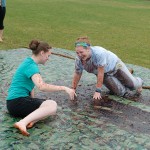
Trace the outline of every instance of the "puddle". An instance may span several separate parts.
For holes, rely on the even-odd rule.
[[[58,104],[58,108],[57,115],[46,119],[36,124],[33,128],[29,130],[30,134],[30,137],[24,137],[14,128],[11,126],[20,118],[12,118],[7,112],[5,99],[7,95],[7,90],[14,72],[22,60],[26,57],[31,55],[31,51],[24,49],[16,49],[9,51],[0,51],[0,101],[1,99],[0,108],[0,149],[48,149],[63,149],[67,150],[71,149],[75,150],[84,149],[93,149],[97,150],[102,149],[150,149],[150,90],[143,90],[141,96],[134,101],[112,96],[105,97],[105,102],[103,102],[99,105],[95,107],[92,98],[94,90],[94,86],[96,79],[95,75],[84,73],[80,83],[80,85],[77,90],[78,97],[76,102],[71,102],[66,94],[62,92],[49,93],[39,92],[36,88],[36,96],[42,98],[54,99]],[[74,69],[74,60],[53,55],[45,66],[40,66],[41,74],[44,80],[45,81],[53,84],[70,86]],[[150,86],[150,69],[145,68],[138,66],[127,64],[128,68],[134,68],[134,76],[140,76],[145,82],[144,86]],[[54,52],[63,54],[74,58],[76,53],[62,49],[54,49]],[[106,90],[104,86],[102,90]]]

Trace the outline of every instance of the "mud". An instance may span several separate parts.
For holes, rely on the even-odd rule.
[[[49,99],[55,99],[59,105],[63,108],[65,108],[69,107],[72,111],[76,111],[77,109],[81,109],[81,110],[86,112],[89,118],[90,116],[90,112],[94,112],[95,114],[95,118],[99,119],[102,117],[106,117],[108,122],[112,124],[118,125],[123,129],[127,131],[135,131],[138,133],[146,133],[150,134],[150,126],[149,128],[150,122],[150,112],[147,112],[135,107],[131,106],[128,104],[123,104],[116,101],[110,98],[109,99],[109,95],[103,94],[102,98],[103,98],[101,101],[97,100],[93,100],[92,96],[94,92],[95,87],[90,85],[88,86],[84,86],[80,85],[77,91],[77,93],[78,97],[74,101],[70,101],[67,103],[61,99],[66,99],[66,98],[62,93],[60,94],[47,94],[46,92],[46,97]],[[137,98],[140,100],[143,99],[144,102],[144,98],[141,94],[141,96]],[[59,85],[60,83],[61,82],[56,82],[53,84]],[[65,84],[62,80],[61,85]],[[125,102],[125,98],[120,98],[123,99]],[[148,103],[150,102],[149,98]],[[136,101],[137,103],[137,99],[136,97]]]

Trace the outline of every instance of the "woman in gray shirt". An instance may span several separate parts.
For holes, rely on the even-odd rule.
[[[77,87],[77,85],[81,77],[83,69],[84,70],[88,71],[87,72],[95,74],[97,77],[97,82],[94,95],[93,96],[94,99],[101,99],[101,88],[103,84],[109,89],[111,93],[119,96],[128,97],[132,96],[138,93],[138,94],[141,93],[142,89],[143,80],[141,78],[135,77],[131,74],[123,62],[113,53],[99,46],[91,46],[88,37],[82,37],[78,38],[75,44],[75,48],[77,55],[75,63],[75,71],[72,83],[72,87],[75,91]]]

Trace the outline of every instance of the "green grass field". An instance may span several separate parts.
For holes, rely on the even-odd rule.
[[[11,49],[23,47],[27,46],[31,39],[37,39],[46,41],[54,47],[56,47],[70,50],[74,50],[74,42],[77,37],[82,36],[89,36],[93,45],[99,45],[116,53],[124,62],[138,65],[150,68],[150,0],[82,0],[16,0],[7,0],[7,11],[5,19],[5,23],[4,42],[0,44],[0,49]]]

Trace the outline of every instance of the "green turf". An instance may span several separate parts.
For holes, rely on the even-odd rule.
[[[85,36],[89,36],[93,45],[100,45],[116,53],[124,62],[138,65],[150,68],[150,1],[148,0],[85,0],[87,1],[79,0],[21,0],[7,0],[7,11],[5,21],[5,27],[4,42],[0,44],[0,49],[12,49],[27,46],[31,39],[37,39],[49,42],[53,47],[58,47],[67,49],[72,50],[74,49],[74,42],[77,37],[87,35]]]

